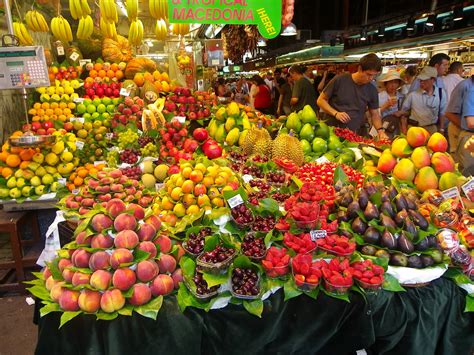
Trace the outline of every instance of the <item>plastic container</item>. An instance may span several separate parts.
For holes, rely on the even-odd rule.
[[[271,268],[267,268],[262,264],[263,267],[267,276],[267,277],[272,278],[285,278],[285,280],[290,272],[290,263],[289,261],[286,265],[280,266],[275,266]]]
[[[291,265],[291,274],[294,282],[297,288],[302,291],[307,292],[314,290],[317,286],[318,287],[321,281],[321,278],[319,278],[319,282],[316,284],[304,282],[303,283],[299,285],[295,278],[295,274],[294,272],[293,265]]]
[[[300,221],[294,220],[296,227],[300,229],[307,230],[312,230],[317,229],[319,219],[315,219],[317,220],[309,221]]]
[[[251,215],[252,213],[252,220],[248,223],[242,224],[236,221],[232,213],[231,214],[231,219],[233,222],[237,227],[237,228],[242,230],[251,228],[251,227],[255,220],[255,218],[252,211],[250,210]]]
[[[340,286],[331,284],[329,281],[324,278],[324,282],[325,288],[327,291],[336,295],[343,295],[347,294],[352,285],[353,284],[346,286]]]
[[[226,271],[232,262],[236,255],[237,254],[235,250],[234,249],[234,253],[226,259],[220,262],[216,263],[210,263],[206,262],[201,259],[204,254],[205,253],[202,253],[198,256],[196,260],[196,264],[201,268],[203,272],[206,272],[214,274],[218,274],[226,272]]]
[[[217,295],[218,293],[218,291],[217,290],[203,295],[201,295],[194,291],[192,285],[191,287],[191,282],[193,282],[186,279],[188,278],[183,278],[184,283],[187,288],[195,298],[202,302],[206,302]]]
[[[355,278],[356,283],[362,288],[369,294],[374,294],[378,292],[382,287],[382,283],[376,285],[364,282],[365,281],[360,280]]]
[[[339,253],[333,250],[326,248],[322,246],[319,246],[319,249],[328,254],[338,256],[344,257],[352,255],[355,250],[355,246],[353,251],[345,253]]]

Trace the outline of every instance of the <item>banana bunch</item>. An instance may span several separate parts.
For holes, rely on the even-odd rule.
[[[87,39],[92,35],[94,28],[94,26],[93,21],[91,16],[87,15],[86,17],[80,17],[77,32],[77,38],[80,39]]]
[[[134,21],[137,19],[138,11],[138,0],[126,0],[126,4],[127,16],[130,21]]]
[[[104,38],[108,38],[112,39],[116,41],[117,39],[117,33],[115,24],[113,21],[109,22],[102,17],[100,19],[100,29],[102,34]]]
[[[72,41],[73,39],[71,27],[69,23],[66,19],[61,16],[56,16],[58,17],[53,17],[51,21],[51,30],[54,37],[60,40],[64,43],[67,43]]]
[[[69,0],[69,7],[72,18],[76,20],[91,14],[91,10],[90,8],[87,0]]]
[[[167,25],[164,19],[160,19],[156,21],[155,32],[155,34],[157,39],[162,41],[166,39],[167,35]]]
[[[32,11],[28,11],[25,15],[25,21],[27,26],[31,31],[36,32],[47,32],[49,31],[49,27],[46,21],[44,15],[39,12],[35,10],[30,10]]]
[[[118,21],[118,15],[116,5],[114,0],[99,0],[99,5],[102,18],[103,16],[109,23],[112,22],[117,23]]]
[[[14,34],[19,40],[20,44],[26,46],[33,45],[33,40],[24,23],[18,22],[13,22],[13,26]]]
[[[174,23],[172,26],[172,31],[175,35],[179,35],[183,36],[189,33],[190,28],[189,24]]]
[[[149,9],[151,16],[157,19],[167,19],[168,17],[168,1],[166,0],[149,0]]]
[[[144,28],[141,20],[137,19],[137,20],[131,22],[130,26],[128,39],[130,44],[134,46],[139,46],[141,43],[143,39]]]

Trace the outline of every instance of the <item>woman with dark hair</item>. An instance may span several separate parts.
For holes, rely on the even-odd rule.
[[[272,100],[271,96],[271,92],[269,88],[265,83],[263,79],[258,75],[254,75],[251,80],[256,87],[251,90],[251,94],[253,97],[254,108],[265,114],[271,114]]]

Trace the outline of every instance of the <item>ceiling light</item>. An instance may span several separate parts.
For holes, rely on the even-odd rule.
[[[377,32],[378,37],[384,37],[385,32],[385,28],[382,26],[380,26]]]
[[[433,27],[435,25],[436,19],[436,14],[430,14],[428,17],[427,21],[426,21],[425,25],[429,27]]]
[[[453,11],[453,20],[456,21],[461,21],[463,18],[463,10],[462,6],[460,7],[456,7]]]
[[[362,29],[360,36],[360,40],[362,41],[366,41],[367,39],[367,31],[366,29]]]
[[[411,17],[410,17],[407,22],[406,27],[407,31],[413,31],[415,28],[415,19]]]
[[[292,23],[288,24],[290,25],[285,26],[280,34],[282,36],[293,36],[297,35],[297,31],[296,26]]]

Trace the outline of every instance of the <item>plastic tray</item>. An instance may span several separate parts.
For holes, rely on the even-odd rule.
[[[257,286],[259,290],[259,293],[256,295],[241,295],[239,294],[234,292],[232,286],[232,280],[231,282],[231,286],[230,291],[233,297],[240,299],[247,300],[253,300],[261,298],[262,290],[260,286],[261,276],[258,274]]]
[[[372,284],[368,283],[365,282],[356,278],[354,278],[357,284],[367,292],[365,293],[377,293],[382,288],[382,284],[383,282],[377,285]]]
[[[202,254],[203,250],[202,252],[197,254],[190,252],[187,248],[187,243],[185,240],[182,244],[182,246],[186,253],[192,257],[192,258],[196,258],[197,257],[201,254]]]
[[[327,253],[332,255],[344,257],[352,255],[355,250],[349,253],[339,253],[321,246],[318,246],[320,250],[321,250]]]
[[[183,277],[183,279],[184,283],[187,288],[192,294],[192,295],[200,301],[203,302],[205,302],[214,297],[218,294],[218,291],[217,290],[213,292],[204,295],[200,295],[195,292],[191,286],[191,284],[189,284],[193,281],[190,281]]]
[[[348,286],[337,286],[332,284],[324,278],[325,289],[329,292],[338,295],[342,295],[347,294],[352,285],[352,284]]]
[[[287,278],[287,277],[290,272],[290,262],[287,262],[289,263],[283,266],[275,266],[270,269],[264,268],[266,267],[262,265],[264,269],[267,276],[267,277],[272,278]]]

